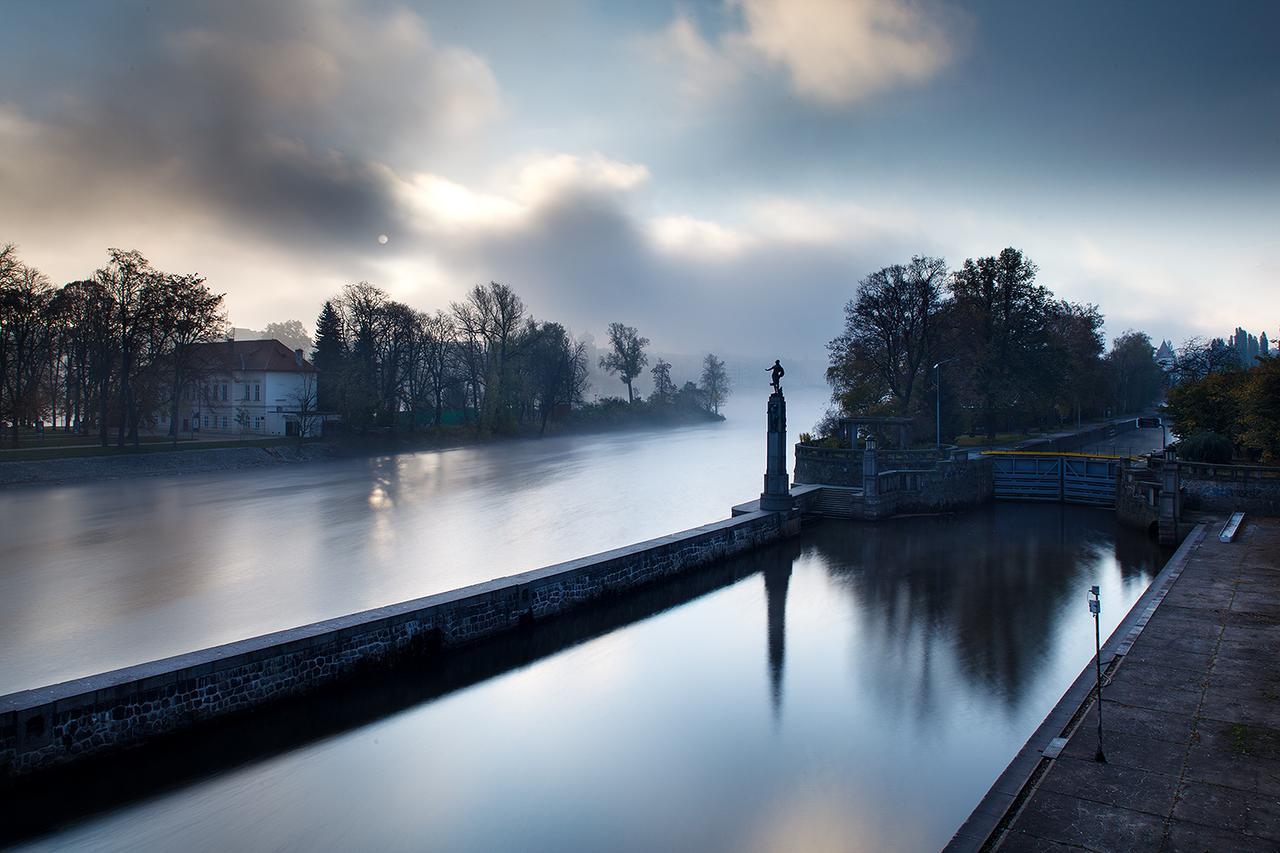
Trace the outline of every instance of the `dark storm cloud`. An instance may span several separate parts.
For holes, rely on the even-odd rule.
[[[663,246],[650,223],[635,214],[625,194],[569,189],[532,208],[519,225],[440,247],[451,267],[488,270],[491,277],[514,285],[537,313],[563,320],[577,332],[601,336],[604,325],[614,320],[637,326],[661,348],[687,352],[747,352],[764,348],[807,358],[820,356],[823,344],[840,331],[842,305],[852,296],[858,278],[867,271],[901,259],[933,242],[908,228],[836,240],[804,240],[755,232],[740,246],[721,252]]]
[[[419,157],[452,133],[483,121],[496,107],[496,87],[483,61],[466,51],[434,45],[423,21],[404,8],[351,9],[342,4],[283,2],[185,4],[180,11],[161,3],[155,13],[128,6],[74,43],[97,56],[92,69],[84,69],[78,53],[52,51],[44,69],[45,85],[38,89],[3,88],[0,98],[23,133],[5,143],[23,147],[5,171],[6,183],[44,208],[79,204],[97,188],[127,208],[131,203],[191,211],[210,209],[239,227],[313,248],[366,246],[372,235],[393,229],[397,217],[389,171],[381,162],[411,141]]]

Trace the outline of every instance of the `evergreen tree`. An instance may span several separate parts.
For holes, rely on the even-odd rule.
[[[311,360],[319,373],[319,405],[322,410],[332,411],[337,408],[339,401],[339,389],[346,366],[348,351],[342,320],[331,300],[326,300],[316,323],[316,338]]]

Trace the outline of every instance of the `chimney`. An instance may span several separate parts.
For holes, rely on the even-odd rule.
[[[303,350],[299,348],[294,350],[295,364],[299,367],[303,366],[304,359]]]

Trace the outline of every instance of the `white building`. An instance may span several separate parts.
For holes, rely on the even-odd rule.
[[[278,436],[319,433],[321,418],[316,415],[317,371],[300,350],[291,351],[279,340],[224,341],[199,345],[193,355],[192,379],[183,390],[179,405],[179,434],[212,434],[234,436]],[[158,429],[168,432],[169,427],[169,409],[166,405],[157,418]]]

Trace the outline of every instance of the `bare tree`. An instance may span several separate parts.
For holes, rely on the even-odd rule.
[[[307,371],[302,374],[301,382],[290,396],[289,400],[292,405],[297,425],[297,436],[300,444],[304,440],[317,434],[320,428],[322,416],[319,411],[317,377],[315,371]]]

